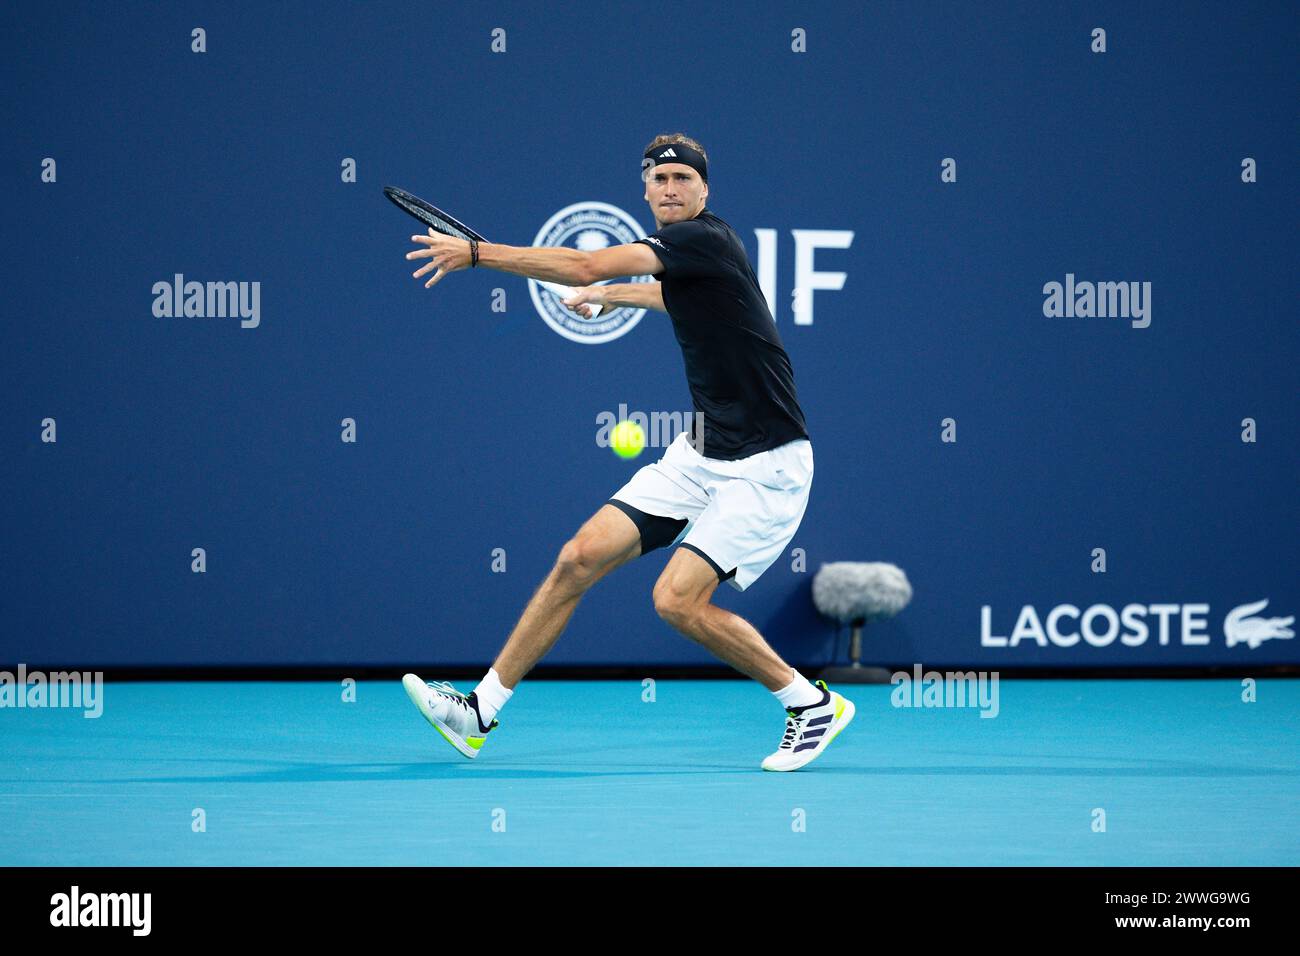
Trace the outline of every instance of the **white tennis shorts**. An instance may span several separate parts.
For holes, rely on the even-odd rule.
[[[810,440],[801,439],[734,461],[704,458],[681,431],[658,461],[642,467],[611,497],[651,515],[689,520],[670,547],[684,544],[710,561],[720,577],[734,570],[734,576],[727,579],[734,589],[743,591],[779,558],[799,527],[808,502],[813,472],[813,456]]]

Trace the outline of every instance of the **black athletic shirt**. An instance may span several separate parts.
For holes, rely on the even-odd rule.
[[[704,457],[725,460],[737,460],[809,436],[796,393],[791,364],[742,243],[735,231],[706,207],[695,218],[669,224],[638,242],[650,245],[665,268],[657,277],[682,352],[695,413],[704,418]]]

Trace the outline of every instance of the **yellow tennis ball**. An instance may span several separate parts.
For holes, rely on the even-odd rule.
[[[616,454],[625,459],[630,459],[638,456],[645,446],[645,434],[641,426],[632,420],[623,420],[616,425],[611,434],[611,444]]]

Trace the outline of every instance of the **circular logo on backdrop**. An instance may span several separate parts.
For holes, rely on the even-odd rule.
[[[565,207],[550,218],[539,231],[532,245],[572,248],[588,252],[635,241],[646,236],[638,222],[618,207],[603,202],[587,201]],[[636,325],[646,310],[624,307],[604,311],[594,320],[585,319],[564,306],[560,298],[533,279],[529,279],[529,293],[540,315],[553,330],[568,339],[585,344],[600,344],[622,336]],[[654,282],[652,276],[630,277],[631,282]]]

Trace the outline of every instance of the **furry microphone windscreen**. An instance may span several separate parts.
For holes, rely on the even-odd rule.
[[[833,562],[823,564],[814,577],[812,584],[813,601],[818,611],[827,616],[845,622],[874,617],[892,617],[908,605],[912,597],[912,588],[901,568],[889,563],[877,562]]]

